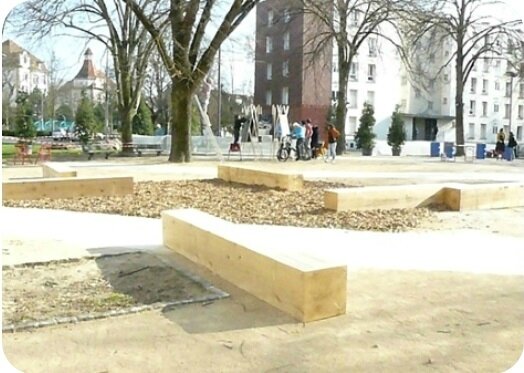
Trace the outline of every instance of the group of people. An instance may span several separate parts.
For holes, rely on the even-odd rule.
[[[324,141],[320,142],[320,131],[318,125],[312,123],[311,119],[307,119],[293,124],[293,135],[296,140],[296,159],[315,159],[321,156],[325,155],[325,162],[329,161],[334,162],[336,157],[336,150],[337,140],[340,134],[332,124],[328,124],[325,132]]]
[[[495,154],[497,158],[503,158],[505,152],[506,146],[505,140],[506,136],[502,127],[497,134],[496,144],[495,149]],[[518,156],[517,151],[517,143],[514,134],[510,131],[508,140],[507,147],[511,149],[511,153],[512,157],[516,158]]]

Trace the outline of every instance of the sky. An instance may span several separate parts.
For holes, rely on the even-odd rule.
[[[58,37],[41,42],[19,39],[6,26],[2,36],[2,41],[12,39],[20,45],[45,62],[49,61],[53,50],[60,61],[60,77],[67,81],[73,78],[79,70],[83,61],[83,55],[87,46],[92,49],[95,66],[99,69],[105,69],[105,48],[101,43],[92,41],[87,45],[84,40],[71,37]],[[226,92],[231,92],[231,86],[235,94],[242,94],[253,93],[254,87],[254,67],[253,52],[246,51],[245,42],[247,36],[254,41],[255,31],[255,10],[253,10],[233,35],[233,39],[225,42],[222,49],[222,60],[221,67],[222,83]],[[501,19],[513,19],[517,17],[524,18],[524,0],[505,0],[506,7],[496,6],[489,12]],[[9,11],[22,2],[21,0],[2,0],[0,7],[0,20],[5,27],[4,21]],[[214,80],[217,81],[216,68]]]

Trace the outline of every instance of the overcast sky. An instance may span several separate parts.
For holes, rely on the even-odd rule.
[[[255,11],[254,9],[235,33],[236,41],[228,41],[223,45],[222,62],[222,82],[226,91],[231,92],[232,85],[235,93],[252,93],[253,88],[254,74],[253,51],[246,49],[246,35],[254,41],[255,23]],[[60,61],[61,72],[60,76],[67,80],[72,79],[80,69],[83,59],[83,54],[86,48],[85,42],[78,38],[64,37],[49,39],[43,42],[37,42],[25,39],[16,38],[6,26],[1,41],[12,39],[38,57],[46,62],[50,60],[51,54],[53,50]],[[524,0],[505,0],[507,6],[497,6],[491,13],[502,19],[513,19],[517,17],[524,18]],[[101,43],[92,41],[87,45],[93,50],[95,66],[100,69],[105,69],[105,48]],[[0,6],[0,19],[3,25],[8,12],[23,1],[20,0],[2,0]]]

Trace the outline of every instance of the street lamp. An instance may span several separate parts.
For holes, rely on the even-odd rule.
[[[513,107],[512,109],[513,99],[512,101],[513,95],[513,79],[518,75],[516,72],[512,71],[508,71],[504,74],[509,77],[510,77],[510,93],[509,91],[510,98],[509,117],[509,130],[510,134],[512,130],[512,115]]]

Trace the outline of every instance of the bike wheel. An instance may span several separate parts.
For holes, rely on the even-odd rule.
[[[278,150],[277,155],[277,159],[280,161],[287,161],[288,157],[289,157],[289,153],[287,149],[283,148],[282,148]]]

